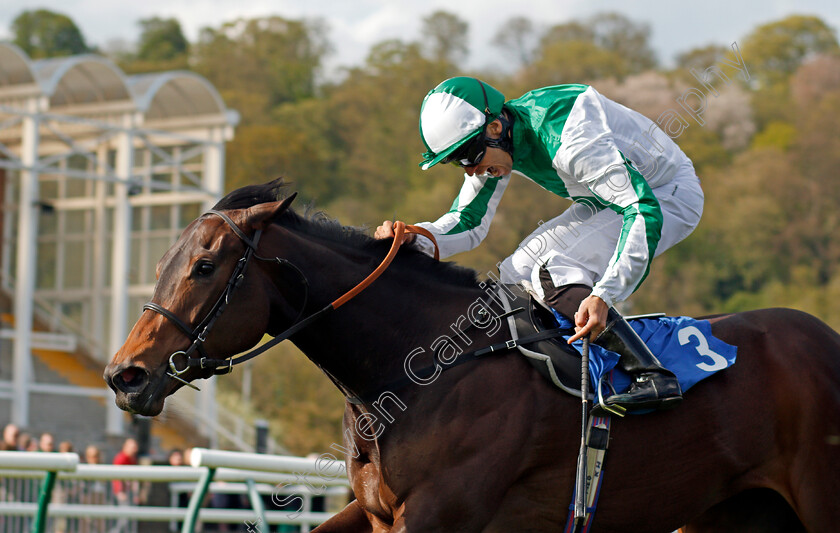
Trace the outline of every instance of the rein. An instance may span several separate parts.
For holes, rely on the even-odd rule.
[[[226,222],[246,246],[244,254],[238,261],[223,291],[203,320],[193,329],[173,313],[157,303],[151,302],[144,304],[143,309],[158,313],[174,323],[193,343],[185,350],[173,352],[169,358],[169,376],[194,389],[200,389],[180,376],[192,367],[212,368],[216,375],[231,373],[233,366],[243,363],[257,356],[310,325],[328,313],[337,309],[352,299],[373,283],[389,266],[402,244],[404,233],[419,234],[431,240],[435,247],[435,260],[439,260],[439,252],[435,238],[428,230],[399,221],[395,221],[394,226],[395,235],[389,252],[376,269],[354,287],[320,310],[301,320],[308,300],[309,284],[307,278],[299,268],[289,261],[278,257],[271,258],[261,257],[255,253],[263,230],[257,230],[253,238],[249,238],[235,223],[232,219],[221,211],[211,210],[204,214],[219,216]],[[263,261],[272,261],[292,269],[300,278],[305,290],[304,302],[300,311],[290,327],[266,343],[240,356],[222,359],[210,358],[205,351],[203,345],[209,332],[228,304],[231,295],[242,283],[251,257]],[[177,356],[182,356],[185,360],[183,368],[178,368],[176,361]],[[202,357],[192,357],[196,351]]]

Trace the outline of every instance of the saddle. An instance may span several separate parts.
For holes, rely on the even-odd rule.
[[[516,343],[518,350],[537,371],[554,385],[568,393],[580,397],[581,371],[581,355],[564,341],[561,336],[520,344]],[[521,307],[524,311],[506,316],[511,336],[514,341],[548,330],[557,328],[557,322],[551,310],[540,300],[518,284],[498,286],[498,294],[506,312]],[[569,335],[574,332],[570,328]]]

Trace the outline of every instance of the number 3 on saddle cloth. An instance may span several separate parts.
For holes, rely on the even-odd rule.
[[[683,392],[701,380],[735,363],[737,347],[723,342],[712,335],[710,322],[687,317],[664,317],[631,319],[630,324],[665,368],[673,372],[677,377]],[[589,360],[590,376],[593,389],[603,376],[609,374],[603,381],[610,382],[616,393],[626,392],[632,382],[629,375],[616,366],[620,356],[595,344],[590,344]],[[569,319],[552,310],[560,327],[573,329],[574,325]],[[579,353],[582,349],[582,339],[572,343]],[[610,391],[602,390],[605,399]],[[565,341],[572,335],[566,335]]]

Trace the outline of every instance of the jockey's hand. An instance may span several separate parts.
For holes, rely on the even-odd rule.
[[[599,297],[594,295],[590,295],[581,302],[579,309],[575,314],[575,329],[576,333],[568,340],[569,344],[589,334],[590,341],[594,341],[597,336],[606,328],[606,324],[609,308],[607,304]]]
[[[379,239],[395,238],[394,226],[393,222],[389,220],[385,220],[375,231],[374,238]],[[416,234],[403,233],[403,240],[401,244],[411,243],[416,238]]]

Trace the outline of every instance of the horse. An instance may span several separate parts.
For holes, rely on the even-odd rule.
[[[154,296],[103,373],[119,408],[150,417],[161,412],[166,397],[195,380],[229,370],[234,356],[258,344],[266,333],[289,339],[330,378],[347,399],[343,425],[347,472],[355,499],[315,532],[552,532],[562,530],[572,496],[581,424],[580,399],[556,390],[514,351],[493,354],[468,364],[456,364],[459,353],[508,340],[490,300],[487,284],[475,272],[404,247],[378,279],[337,309],[329,305],[373,271],[392,244],[325,218],[296,214],[282,184],[274,182],[237,189],[190,224],[158,264]],[[710,318],[714,336],[738,347],[738,363],[692,387],[680,408],[614,420],[594,527],[598,532],[743,531],[836,531],[840,515],[840,335],[818,319],[801,311],[777,308],[734,313]]]

